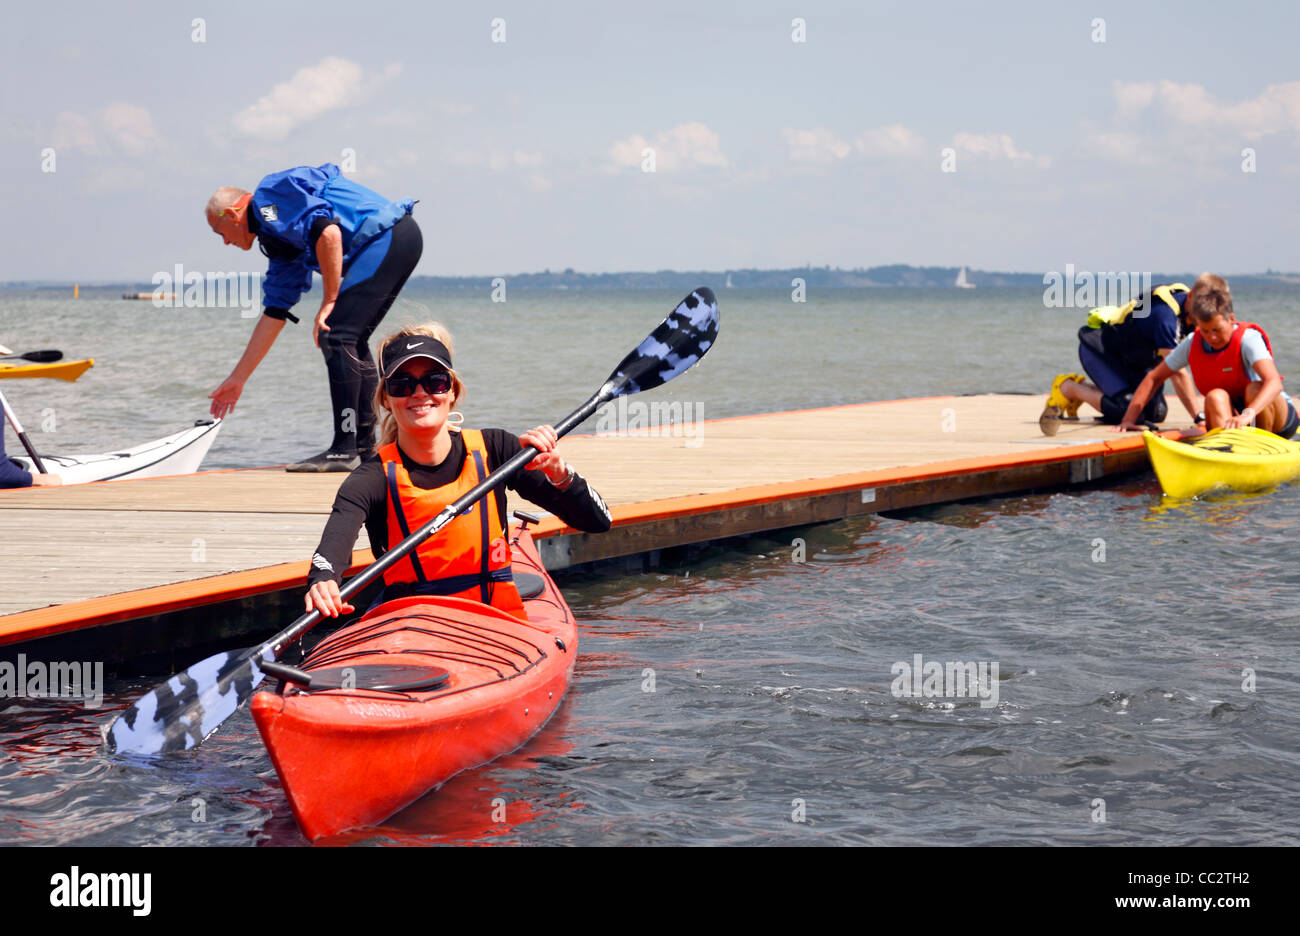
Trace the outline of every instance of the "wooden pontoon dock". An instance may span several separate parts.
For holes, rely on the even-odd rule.
[[[1054,438],[1040,434],[1041,395],[973,395],[868,403],[704,421],[682,435],[642,432],[619,436],[569,436],[560,450],[592,483],[612,508],[614,528],[602,536],[577,533],[548,516],[536,531],[547,567],[554,570],[690,544],[886,511],[1043,488],[1061,488],[1149,468],[1139,434],[1119,434],[1089,419],[1063,424]],[[0,590],[0,643],[27,650],[93,645],[107,657],[119,659],[164,652],[172,665],[197,658],[188,650],[249,634],[270,635],[301,612],[306,571],[343,474],[288,474],[280,467],[207,472],[166,478],[0,492],[0,542],[4,543],[5,580]],[[363,532],[353,569],[372,561]]]

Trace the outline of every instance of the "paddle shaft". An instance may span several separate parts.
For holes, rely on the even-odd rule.
[[[0,356],[0,360],[19,359],[39,363],[51,363],[59,361],[63,358],[63,352],[56,350],[40,350],[19,354],[9,354]]]
[[[345,600],[363,589],[465,510],[528,464],[538,453],[538,449],[528,445],[463,495],[445,508],[434,518],[390,550],[347,583],[340,591],[340,597]],[[583,405],[554,426],[558,438],[562,437],[590,416],[597,408],[615,395],[615,385],[612,378]],[[318,623],[322,617],[319,610],[313,610],[295,621],[284,631],[262,646],[271,648],[276,657]]]
[[[35,466],[41,474],[49,474],[43,463],[23,429],[16,415],[1,392],[0,394],[0,402],[3,406],[4,412],[6,417],[13,427],[21,442],[31,458]]]

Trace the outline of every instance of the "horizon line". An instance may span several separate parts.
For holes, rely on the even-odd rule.
[[[1065,276],[1060,270],[1036,271],[987,270],[961,266],[919,266],[895,263],[853,268],[808,265],[787,267],[730,267],[713,270],[703,268],[691,269],[627,270],[600,272],[579,271],[569,267],[559,270],[549,269],[510,273],[470,274],[418,273],[411,276],[410,281],[425,279],[479,281],[528,277],[603,277],[701,275],[725,277],[731,273],[770,274],[804,271],[849,274],[863,274],[886,269],[897,269],[921,271],[952,271],[967,270],[968,276],[1001,277],[1047,277],[1053,274]],[[110,288],[140,286],[144,280],[118,279],[101,279],[85,280],[54,278],[21,280],[13,279],[0,281],[0,288],[53,288],[83,286],[90,288]],[[1223,273],[1225,279],[1300,279],[1300,272],[1269,270],[1263,271]],[[1089,275],[1110,277],[1139,275],[1154,278],[1186,278],[1185,272],[1175,274],[1144,271],[1104,271],[1075,270],[1075,277]],[[243,275],[257,271],[201,271],[205,278],[216,276]],[[913,286],[862,286],[857,288],[926,288]],[[734,286],[725,288],[775,288]]]

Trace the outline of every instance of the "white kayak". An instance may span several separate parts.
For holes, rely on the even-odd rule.
[[[192,473],[196,471],[216,437],[222,420],[203,419],[196,422],[192,427],[150,442],[104,454],[78,455],[62,455],[38,453],[48,473],[60,475],[65,485],[119,479],[138,479]],[[11,455],[12,459],[29,471],[36,471],[29,456]]]

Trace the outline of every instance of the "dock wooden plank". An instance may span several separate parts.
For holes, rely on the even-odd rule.
[[[40,536],[32,537],[14,576],[0,593],[0,614],[120,592],[132,588],[191,580],[283,562],[306,562],[320,538],[323,521],[319,514],[268,514],[201,511],[174,512],[154,510],[145,513],[121,515],[86,509],[40,510]],[[17,536],[23,525],[14,522],[30,512],[0,511],[0,536]],[[363,529],[359,548],[369,548]],[[7,569],[14,570],[14,560],[6,557]],[[41,605],[32,604],[32,596],[40,596]]]
[[[1037,420],[1043,402],[1040,396],[983,395],[913,399],[713,420],[685,427],[681,433],[634,431],[622,436],[570,436],[560,448],[626,522],[602,537],[569,536],[561,546],[558,537],[546,560],[557,565],[887,509],[887,497],[869,505],[840,490],[881,473],[880,484],[897,474],[889,503],[894,506],[1004,492],[1043,483],[1069,483],[1092,476],[1075,466],[1107,459],[1128,471],[1142,465],[1122,452],[1142,452],[1140,438],[1118,435],[1089,420],[1064,424],[1056,437],[1042,437]],[[6,575],[0,586],[0,616],[188,581],[201,594],[206,577],[301,562],[302,576],[344,474],[291,474],[276,468],[212,472],[170,478],[0,492],[0,541]],[[1019,470],[1017,463],[1049,460],[1055,467]],[[938,465],[936,478],[920,481],[928,465]],[[550,521],[543,532],[557,533],[561,525]],[[714,514],[683,522],[687,514]]]

